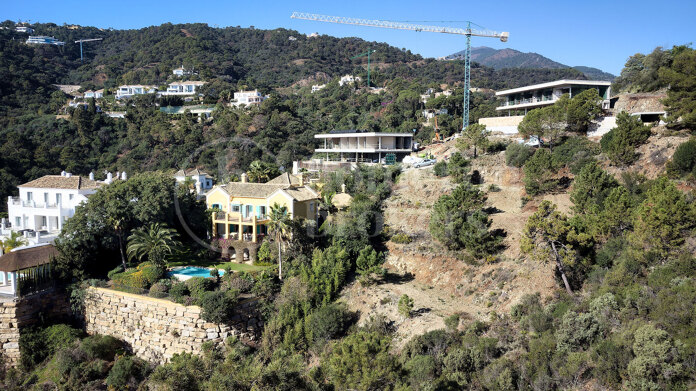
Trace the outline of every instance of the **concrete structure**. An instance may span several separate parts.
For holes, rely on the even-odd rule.
[[[181,184],[185,183],[188,178],[192,181],[191,187],[192,186],[191,190],[199,197],[203,197],[213,186],[213,178],[207,173],[194,168],[194,169],[179,170],[173,175],[177,183]]]
[[[197,89],[207,83],[203,81],[185,81],[183,82],[176,82],[170,83],[166,91],[160,93],[160,95],[167,96],[185,96],[194,95],[197,93]]]
[[[87,200],[88,196],[96,192],[101,183],[79,176],[74,176],[63,171],[60,175],[48,175],[18,186],[19,190],[19,197],[8,197],[8,216],[13,230],[26,230],[56,232],[60,231],[65,221],[74,215],[76,206]]]
[[[197,115],[200,122],[203,118],[207,118],[211,117],[216,108],[216,105],[195,105],[191,106],[172,106],[160,107],[160,111],[161,111],[167,114],[185,114],[187,111],[192,114]]]
[[[529,110],[554,104],[562,95],[569,94],[571,98],[581,92],[588,89],[593,88],[597,89],[599,94],[604,100],[603,107],[609,109],[609,99],[611,95],[611,81],[575,80],[560,80],[556,81],[538,84],[496,92],[496,96],[502,98],[502,105],[495,109],[500,112],[507,112],[509,116],[519,111],[526,113]]]
[[[0,256],[0,297],[18,297],[25,296],[54,287],[54,281],[51,275],[51,263],[58,253],[53,244],[41,244],[30,246],[22,246]]]
[[[361,80],[361,78],[359,77],[355,77],[352,75],[344,75],[346,76],[342,76],[339,81],[339,85],[342,86],[349,83],[353,83]]]
[[[53,37],[43,36],[31,36],[26,40],[26,44],[47,44],[52,45],[61,46],[65,45],[65,42],[59,41]]]
[[[260,242],[269,233],[268,228],[270,208],[275,204],[286,207],[291,219],[305,219],[317,221],[320,194],[304,183],[304,176],[285,173],[266,183],[249,183],[246,178],[246,174],[242,174],[241,181],[216,186],[206,194],[206,202],[209,209],[213,209],[213,236],[220,238],[232,240],[232,247],[236,248],[236,262],[242,262],[245,250],[248,251],[248,260],[253,261]]]
[[[255,104],[259,104],[266,99],[261,93],[256,90],[251,91],[240,91],[234,93],[234,98],[231,104],[238,107],[242,105],[247,105],[247,106]]]
[[[148,94],[152,94],[157,92],[157,90],[154,86],[140,85],[123,85],[118,88],[115,98],[119,99],[131,97],[135,95]]]
[[[104,90],[102,89],[94,91],[89,90],[85,91],[83,96],[86,99],[92,98],[97,99],[103,98]]]
[[[493,133],[500,133],[508,135],[514,134],[518,133],[518,126],[525,116],[512,116],[494,117],[480,118],[478,123],[486,126],[487,130],[491,131]]]
[[[312,85],[311,93],[314,93],[324,88],[325,88],[326,84],[322,84],[320,85]]]
[[[391,153],[395,154],[398,161],[413,151],[413,133],[399,133],[367,132],[355,130],[336,130],[326,134],[321,134],[315,135],[315,138],[320,140],[320,147],[315,149],[315,153],[325,153],[327,161],[329,158],[329,153],[338,154],[338,158],[342,161],[380,162],[385,155]]]
[[[128,343],[135,355],[149,362],[159,364],[166,362],[175,354],[185,352],[195,354],[201,354],[203,342],[211,342],[221,348],[228,336],[235,336],[243,342],[253,344],[258,340],[263,324],[256,310],[256,299],[242,296],[235,309],[235,314],[231,325],[226,325],[206,322],[201,316],[201,309],[196,306],[187,306],[166,300],[101,288],[89,287],[86,291],[84,303],[85,329],[88,334],[111,335]]]
[[[428,120],[433,118],[437,115],[439,115],[448,114],[448,110],[444,108],[440,109],[426,109],[422,111],[422,114],[424,118],[428,119]]]
[[[179,68],[177,68],[172,71],[173,73],[173,75],[180,77],[197,74],[191,70],[188,70],[183,67],[183,65]]]

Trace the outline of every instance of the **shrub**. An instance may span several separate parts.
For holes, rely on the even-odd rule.
[[[600,328],[596,318],[590,313],[578,313],[571,311],[564,315],[562,322],[556,334],[558,347],[558,351],[566,352],[589,346],[599,334]]]
[[[150,296],[159,298],[166,297],[169,289],[169,287],[166,283],[160,282],[153,284],[150,288]]]
[[[169,291],[170,296],[174,301],[179,303],[183,303],[183,298],[191,294],[187,286],[184,282],[175,282],[171,287]]]
[[[583,167],[594,160],[593,156],[599,154],[600,148],[597,144],[589,140],[585,137],[572,137],[567,139],[560,145],[553,148],[552,155],[552,162],[554,169],[558,170],[564,167],[568,167],[573,174],[578,174]]]
[[[448,172],[447,167],[447,163],[444,161],[439,161],[434,165],[433,170],[434,174],[438,177],[443,177],[447,176]]]
[[[254,285],[254,279],[250,276],[243,273],[226,273],[221,284],[220,289],[224,291],[233,289],[238,291],[241,293],[246,293],[250,292]]]
[[[459,314],[452,314],[444,319],[444,322],[447,329],[451,331],[456,331],[458,327],[460,322],[460,318]]]
[[[138,290],[148,289],[153,284],[164,277],[165,273],[165,270],[148,262],[143,262],[133,269],[128,269],[121,273],[112,274],[112,277],[114,284],[117,288],[130,288]]]
[[[690,173],[696,173],[696,138],[691,138],[691,139],[679,145],[676,149],[671,160],[667,163],[667,171],[670,176],[675,177],[680,177]]]
[[[126,356],[117,360],[109,372],[105,382],[110,389],[117,390],[132,390],[137,389],[139,384],[144,380],[147,375],[149,368],[148,364],[144,361],[136,357],[130,356]]]
[[[406,244],[411,243],[412,240],[410,236],[404,233],[397,233],[390,238],[391,241],[398,244]]]
[[[452,154],[448,163],[447,162],[447,167],[448,175],[451,176],[452,181],[456,183],[461,183],[465,181],[470,169],[470,163],[464,156],[457,152]]]
[[[229,290],[224,292],[220,291],[203,291],[198,302],[202,310],[201,316],[205,321],[215,323],[229,323],[234,315],[235,307],[238,301],[238,292],[234,290]]]
[[[107,275],[108,279],[113,280],[115,275],[124,271],[123,266],[119,264],[117,267],[107,273]]]
[[[651,325],[644,325],[635,332],[633,350],[635,357],[628,365],[628,374],[630,389],[649,390],[668,389],[667,384],[671,384],[682,376],[683,366],[679,361],[679,354],[670,337],[666,332]]]
[[[630,115],[626,112],[622,112],[617,115],[617,127],[605,134],[600,141],[602,151],[606,153],[612,163],[626,165],[633,163],[637,158],[636,148],[646,142],[651,133],[650,127],[643,125],[639,117]]]
[[[212,290],[214,285],[212,280],[206,278],[200,277],[193,277],[185,281],[185,283],[192,297],[196,298],[200,298],[204,292]]]
[[[107,335],[91,335],[82,340],[81,345],[82,350],[87,354],[90,359],[99,359],[107,361],[113,361],[116,354],[122,354],[124,350],[124,346],[123,342],[114,337]]]
[[[71,345],[74,341],[78,340],[82,333],[80,330],[71,327],[65,324],[56,324],[45,329],[42,334],[48,349],[49,356],[53,354],[60,349]]]
[[[519,168],[523,166],[528,159],[534,154],[534,148],[521,144],[517,143],[513,143],[508,145],[505,153],[506,163],[507,165]]]
[[[350,318],[350,314],[345,305],[333,303],[322,307],[310,314],[305,321],[305,333],[309,341],[320,346],[327,341],[341,336],[347,328]]]
[[[276,263],[277,254],[272,248],[269,240],[264,240],[259,248],[257,252],[257,264],[272,264]]]
[[[402,295],[398,303],[398,311],[403,317],[407,318],[411,316],[411,313],[413,309],[414,303],[413,299],[411,299],[408,295],[404,294],[405,295]]]
[[[528,160],[524,166],[524,179],[525,189],[528,194],[532,196],[544,193],[554,189],[558,186],[558,181],[552,178],[555,171],[553,165],[550,152],[545,149],[538,149],[532,157]]]

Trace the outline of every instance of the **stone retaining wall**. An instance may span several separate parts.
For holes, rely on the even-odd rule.
[[[0,343],[4,364],[8,366],[16,366],[19,362],[20,355],[19,346],[19,338],[23,328],[33,325],[41,320],[67,318],[70,314],[69,302],[66,293],[59,290],[52,289],[21,298],[0,298]]]
[[[254,299],[241,300],[232,326],[209,323],[201,319],[201,309],[196,306],[186,306],[169,301],[102,288],[89,287],[85,296],[85,321],[87,333],[110,335],[125,341],[130,345],[134,354],[141,358],[154,363],[162,363],[167,361],[176,353],[188,352],[195,354],[200,353],[202,344],[208,341],[222,345],[228,336],[236,336],[244,342],[253,343],[258,339],[263,324],[258,319],[256,312],[256,303]]]

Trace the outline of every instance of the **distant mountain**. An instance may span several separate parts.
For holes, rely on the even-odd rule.
[[[554,69],[571,68],[570,66],[559,63],[537,53],[529,52],[527,53],[508,48],[504,49],[494,49],[486,46],[472,48],[471,58],[474,62],[497,69],[510,68]],[[581,66],[574,66],[573,68],[585,74],[588,79],[597,80],[613,80],[615,76],[596,68]],[[464,58],[465,51],[461,51],[445,57],[451,60]]]

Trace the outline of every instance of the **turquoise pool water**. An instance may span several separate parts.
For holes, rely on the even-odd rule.
[[[174,276],[180,279],[187,279],[193,277],[205,277],[203,278],[211,277],[210,273],[211,269],[200,267],[189,266],[182,268],[173,270],[168,273],[170,276]],[[218,270],[219,274],[222,275],[224,274],[224,270]]]

